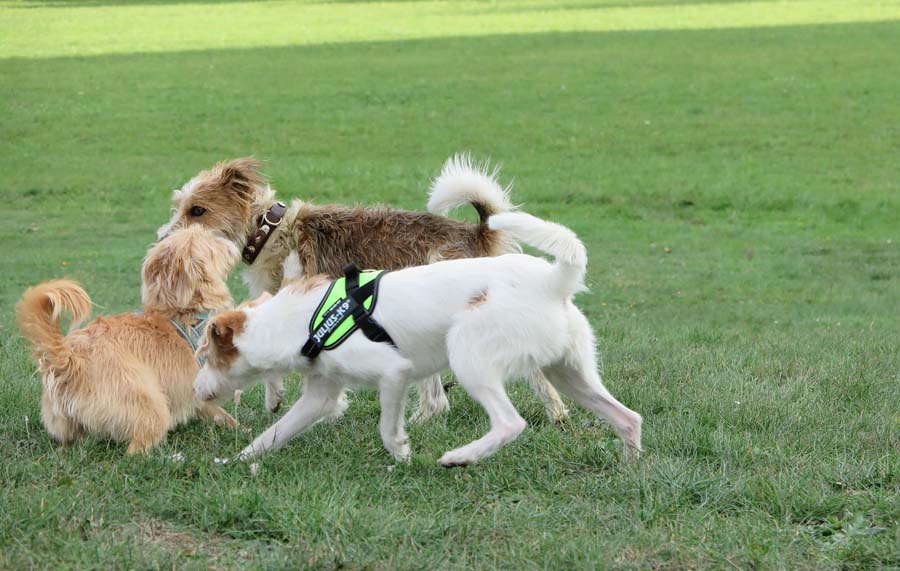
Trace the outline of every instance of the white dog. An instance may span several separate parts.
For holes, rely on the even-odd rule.
[[[306,379],[306,390],[288,413],[241,452],[240,458],[247,461],[283,444],[321,419],[341,413],[341,391],[350,386],[373,386],[379,388],[381,407],[380,433],[385,446],[397,461],[406,461],[411,452],[404,426],[405,400],[409,384],[450,367],[468,393],[487,410],[491,430],[482,438],[444,454],[438,462],[445,467],[473,464],[515,439],[527,426],[505,393],[504,382],[512,377],[525,377],[540,370],[557,389],[610,423],[624,443],[627,458],[641,451],[641,416],[616,400],[603,385],[597,370],[593,331],[571,299],[583,286],[587,259],[585,247],[569,229],[523,213],[511,212],[490,216],[489,225],[555,257],[555,263],[523,254],[447,261],[385,273],[371,317],[388,333],[391,343],[371,341],[361,330],[351,334],[339,345],[311,359],[301,354],[301,346],[312,344],[310,321],[318,311],[332,281],[322,276],[298,279],[263,304],[220,314],[209,326],[201,353],[208,359],[195,381],[195,391],[202,400],[216,400],[261,377],[301,370]]]

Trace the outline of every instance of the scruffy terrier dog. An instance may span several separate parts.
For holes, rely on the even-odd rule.
[[[296,199],[288,206],[276,201],[275,194],[260,171],[260,163],[250,157],[221,163],[209,170],[201,172],[173,194],[174,215],[158,232],[161,238],[175,229],[197,224],[216,230],[241,249],[244,261],[250,264],[244,275],[253,299],[265,291],[275,294],[282,279],[283,262],[290,252],[297,252],[303,272],[310,276],[320,274],[339,277],[345,264],[354,263],[361,267],[393,270],[432,263],[439,260],[494,256],[519,250],[508,235],[487,225],[488,217],[512,209],[507,193],[497,182],[497,172],[474,166],[467,156],[457,155],[449,160],[431,187],[428,212],[313,204]],[[438,374],[422,383],[418,409],[412,422],[423,420],[450,408]],[[568,413],[558,394],[540,375],[529,379],[533,389],[544,401],[548,416],[554,423],[565,419]],[[470,203],[481,217],[477,225],[446,218],[447,211]],[[266,382],[266,402],[278,403],[283,390],[280,378]]]
[[[384,445],[397,461],[406,461],[411,454],[403,414],[406,393],[411,382],[450,367],[468,393],[486,409],[491,428],[483,438],[444,454],[438,462],[445,467],[467,465],[485,458],[516,438],[527,426],[504,392],[505,380],[539,371],[559,390],[610,423],[624,443],[627,457],[641,451],[641,416],[616,400],[605,388],[598,373],[593,333],[586,318],[572,302],[574,294],[582,290],[587,258],[584,246],[569,229],[522,213],[508,212],[489,217],[490,229],[501,230],[555,258],[555,263],[524,254],[446,261],[387,273],[367,291],[378,293],[370,316],[350,301],[336,301],[320,319],[320,310],[332,296],[331,280],[323,276],[303,277],[256,307],[225,312],[212,319],[199,352],[209,357],[194,383],[198,397],[211,402],[271,372],[302,371],[307,388],[292,409],[241,452],[241,459],[248,460],[279,447],[320,419],[340,412],[339,396],[347,386],[375,386],[380,392],[381,410],[380,431]],[[341,315],[350,313],[366,324],[361,331],[347,333],[331,346],[317,344],[342,324]]]
[[[86,327],[76,328],[89,316],[92,303],[86,291],[75,282],[64,280],[48,281],[27,290],[17,308],[19,326],[31,346],[43,377],[42,420],[51,436],[66,444],[88,434],[99,434],[128,444],[127,454],[144,453],[164,440],[169,429],[198,415],[234,426],[238,423],[220,407],[196,399],[191,386],[199,369],[193,346],[200,337],[198,322],[204,313],[234,307],[225,279],[240,255],[232,243],[198,226],[171,233],[149,251],[142,268],[143,314],[126,313],[98,318]],[[63,310],[72,314],[71,332],[64,336],[60,329]]]

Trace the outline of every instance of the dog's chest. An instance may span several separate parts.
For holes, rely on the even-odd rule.
[[[270,293],[274,295],[278,290],[281,280],[281,267],[278,265],[259,264],[259,259],[254,265],[245,269],[243,273],[243,278],[250,291],[251,298],[255,298],[266,292]]]

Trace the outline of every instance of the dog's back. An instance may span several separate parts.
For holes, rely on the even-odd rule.
[[[431,213],[383,208],[348,207],[338,205],[316,206],[305,204],[289,230],[296,236],[300,257],[306,261],[305,270],[309,275],[323,273],[333,277],[340,276],[343,267],[352,262],[361,267],[393,270],[428,264],[439,260],[494,256],[509,250],[510,246],[504,233],[490,229],[486,224],[475,224],[458,221]]]

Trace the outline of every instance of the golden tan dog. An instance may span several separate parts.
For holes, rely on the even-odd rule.
[[[99,317],[85,328],[76,329],[90,314],[92,302],[83,288],[70,280],[49,281],[28,289],[17,307],[18,324],[29,341],[43,377],[42,420],[51,436],[66,444],[90,433],[129,443],[128,454],[143,453],[162,442],[172,427],[198,416],[235,426],[237,421],[221,408],[197,401],[191,387],[199,369],[190,342],[178,331],[197,326],[199,313],[232,307],[232,300],[225,279],[239,257],[235,245],[198,226],[177,231],[155,245],[146,256],[142,271],[143,313]],[[64,337],[59,326],[63,310],[72,314],[71,332]]]

